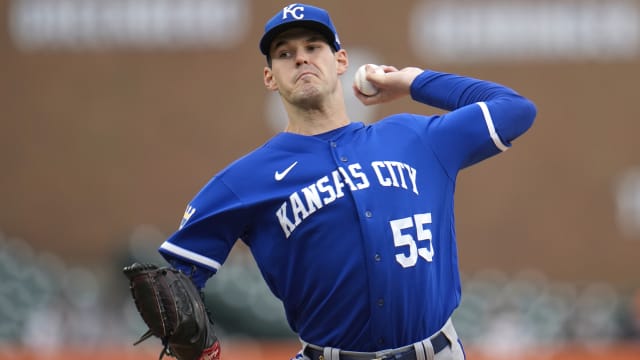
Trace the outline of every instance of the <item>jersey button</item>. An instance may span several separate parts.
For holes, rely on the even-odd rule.
[[[333,141],[331,141],[330,144],[331,147],[335,148],[337,147],[337,143]]]
[[[381,261],[381,257],[380,254],[375,254],[374,259],[377,263],[378,262]]]
[[[366,212],[365,210],[365,215],[367,218],[371,218],[372,216],[372,212],[368,210]]]
[[[340,159],[342,162],[347,162],[348,160],[349,159],[345,156],[341,156]]]
[[[381,307],[384,305],[384,300],[385,299],[382,298],[378,299],[377,304],[380,308]]]

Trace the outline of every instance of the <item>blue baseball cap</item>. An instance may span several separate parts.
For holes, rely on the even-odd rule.
[[[341,48],[338,35],[327,11],[321,8],[315,7],[310,5],[293,3],[285,7],[280,11],[266,23],[264,34],[261,39],[259,45],[261,52],[268,57],[271,43],[276,36],[286,30],[293,27],[305,27],[317,31],[327,38],[329,44],[337,51]]]

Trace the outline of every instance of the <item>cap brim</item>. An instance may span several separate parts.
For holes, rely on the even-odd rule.
[[[325,37],[330,46],[335,50],[335,36],[333,31],[320,22],[309,20],[300,20],[281,24],[273,28],[263,36],[260,42],[260,49],[263,54],[269,56],[270,48],[272,42],[278,35],[287,30],[292,28],[299,27],[305,28],[316,31]]]

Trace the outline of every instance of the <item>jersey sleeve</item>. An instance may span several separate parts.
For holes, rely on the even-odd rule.
[[[220,177],[214,177],[194,198],[188,205],[178,230],[172,235],[160,246],[159,251],[164,258],[172,265],[189,274],[194,270],[189,269],[195,265],[200,271],[195,270],[199,275],[198,284],[201,288],[205,280],[218,270],[226,259],[234,244],[241,235],[246,225],[244,221],[247,217],[245,208],[240,200]]]
[[[536,115],[536,109],[534,104],[511,89],[495,83],[456,75],[429,71],[425,71],[415,79],[411,87],[411,95],[414,100],[449,111],[443,115],[429,118],[427,129],[431,147],[451,175],[462,169],[508,149],[512,141],[530,128]]]

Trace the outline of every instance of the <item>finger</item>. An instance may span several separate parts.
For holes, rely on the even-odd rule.
[[[373,105],[379,103],[379,93],[375,95],[371,96],[368,96],[363,94],[359,91],[355,85],[353,87],[354,94],[359,101],[365,105]]]
[[[395,67],[393,66],[384,65],[380,65],[380,66],[386,74],[387,73],[400,71]]]
[[[367,65],[366,70],[367,70],[366,75],[366,80],[372,83],[374,86],[379,87],[378,85],[382,84],[385,80],[385,77],[386,73],[382,67],[380,66],[375,66]]]

